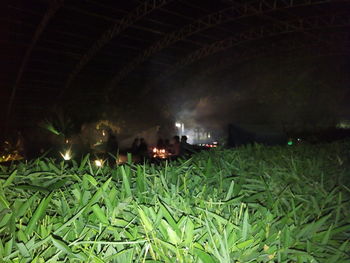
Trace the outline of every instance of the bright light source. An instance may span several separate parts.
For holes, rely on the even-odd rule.
[[[208,134],[208,138],[211,138],[211,134],[209,132]]]
[[[102,132],[103,137],[104,136],[106,135],[106,134],[104,130]]]
[[[181,123],[176,122],[175,125],[177,128],[181,128]]]
[[[67,140],[66,138],[65,143],[68,144],[69,142],[68,138]]]
[[[69,160],[72,158],[71,152],[70,148],[69,150],[67,150],[64,154],[60,152],[60,153],[64,160],[68,161]]]
[[[290,146],[293,145],[293,141],[288,141],[288,143],[286,143]]]
[[[164,149],[153,148],[153,158],[159,158],[164,159],[168,158],[171,154]]]
[[[103,161],[98,159],[94,161],[94,162],[97,167],[102,167],[103,165]]]
[[[337,124],[337,128],[344,129],[349,129],[350,127],[350,120],[343,120]]]

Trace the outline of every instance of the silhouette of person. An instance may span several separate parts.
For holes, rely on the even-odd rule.
[[[166,148],[167,149],[171,148],[170,147],[170,140],[169,139],[165,139],[164,144],[164,145]]]
[[[133,154],[137,154],[139,150],[140,142],[139,138],[135,138],[132,144],[131,150]]]
[[[138,149],[138,152],[141,156],[146,157],[148,154],[148,146],[144,138],[142,138],[141,137],[140,142]]]
[[[181,137],[180,148],[180,155],[182,155],[192,153],[194,152],[194,150],[192,146],[192,145],[187,142],[188,139],[187,136],[183,136]]]
[[[172,140],[173,144],[172,142],[172,148],[171,146],[172,151],[171,151],[173,155],[178,156],[180,153],[180,137],[178,136],[174,136]]]
[[[109,152],[113,154],[116,154],[118,150],[118,144],[116,136],[111,132],[110,131],[109,136],[107,142],[107,152]]]
[[[188,139],[187,136],[182,136],[181,139],[181,143],[185,144],[189,144],[187,142]]]

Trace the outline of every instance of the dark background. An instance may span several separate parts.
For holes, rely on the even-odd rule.
[[[189,127],[198,125],[212,129],[220,129],[229,123],[245,123],[268,126],[283,126],[292,129],[312,129],[331,126],[350,118],[349,99],[349,81],[350,75],[349,50],[350,1],[236,1],[232,0],[114,1],[87,0],[83,1],[15,0],[2,2],[0,53],[1,80],[0,101],[2,134],[9,133],[17,129],[26,130],[37,126],[43,119],[60,114],[66,117],[79,129],[81,124],[107,118],[121,127],[125,132],[144,129],[157,125],[166,125],[181,119]]]

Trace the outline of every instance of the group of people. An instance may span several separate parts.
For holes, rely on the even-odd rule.
[[[173,137],[172,142],[169,146],[169,147],[164,149],[168,150],[172,155],[177,156],[183,156],[194,152],[193,146],[186,141],[188,140],[187,136],[181,136],[181,140],[180,137],[176,135],[176,136]]]
[[[132,144],[131,151],[132,154],[136,154],[147,157],[146,156],[148,155],[148,145],[144,138],[135,138]]]
[[[188,139],[187,136],[181,136],[181,140],[180,137],[176,135],[172,139],[172,140],[159,138],[156,147],[159,149],[164,149],[168,152],[173,156],[182,156],[193,153],[194,149],[192,145],[187,142]],[[148,145],[144,138],[135,138],[132,144],[131,151],[134,155],[135,154],[145,157],[148,155]]]

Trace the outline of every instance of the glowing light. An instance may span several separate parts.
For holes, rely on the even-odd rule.
[[[103,137],[104,136],[106,135],[106,134],[104,130],[102,132]]]
[[[286,143],[290,146],[293,145],[293,141],[288,141],[288,143]]]
[[[337,124],[337,128],[344,129],[349,129],[350,127],[350,120],[343,120]]]
[[[102,167],[103,165],[103,161],[98,159],[94,161],[94,162],[97,167]]]
[[[71,150],[69,150],[71,149],[67,150],[64,154],[60,152],[61,155],[63,159],[67,161],[71,159],[72,157]]]
[[[181,128],[182,124],[181,126],[181,123],[176,122],[175,125],[177,128]]]
[[[153,151],[153,158],[158,158],[165,159],[169,157],[172,154],[167,151],[168,150],[163,149],[153,148],[152,153]]]
[[[67,140],[66,138],[65,143],[68,144],[69,142],[68,138]]]

